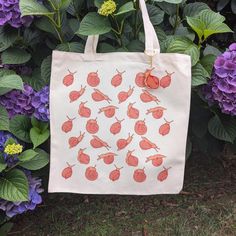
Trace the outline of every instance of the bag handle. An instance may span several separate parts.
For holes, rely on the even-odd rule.
[[[154,28],[150,20],[145,2],[144,0],[139,0],[140,8],[142,15],[143,22],[144,26],[145,40],[145,51],[144,53],[151,57],[159,53],[160,53],[160,47],[158,39]],[[96,54],[97,45],[98,43],[99,35],[90,35],[92,36],[88,36],[85,47],[85,54]]]

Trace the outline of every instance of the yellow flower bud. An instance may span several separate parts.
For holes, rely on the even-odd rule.
[[[110,15],[115,12],[116,8],[116,4],[115,1],[111,0],[105,0],[101,6],[98,11],[99,14],[103,16],[106,16]]]
[[[9,144],[5,147],[4,152],[9,155],[13,155],[21,153],[23,150],[23,146],[19,144],[15,144],[15,143],[13,144]]]

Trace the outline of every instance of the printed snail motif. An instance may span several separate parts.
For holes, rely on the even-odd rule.
[[[69,93],[69,97],[68,104],[74,104],[77,109],[77,117],[66,116],[67,120],[64,121],[61,126],[61,132],[66,135],[68,150],[72,149],[76,151],[77,155],[72,161],[77,159],[78,163],[78,168],[85,166],[84,178],[88,181],[94,182],[106,178],[112,183],[116,184],[125,179],[127,168],[132,169],[132,175],[127,181],[131,180],[139,185],[146,182],[155,177],[157,182],[165,182],[168,178],[170,168],[165,168],[163,164],[168,157],[160,153],[161,149],[157,144],[158,138],[169,135],[173,121],[166,120],[163,116],[169,115],[167,106],[162,106],[161,102],[153,91],[168,88],[172,83],[172,74],[166,71],[166,75],[158,77],[154,75],[155,67],[144,71],[136,73],[133,78],[133,83],[125,90],[117,91],[119,86],[122,87],[123,80],[127,80],[126,76],[127,72],[116,69],[116,74],[112,76],[109,84],[111,93],[107,93],[108,90],[104,90],[100,86],[102,78],[97,71],[88,73],[86,79],[85,83],[78,81],[81,83],[79,88],[75,89],[75,76],[76,72],[67,74],[63,79],[63,86],[74,88]],[[61,171],[61,177],[65,179],[71,178],[74,173],[73,166],[66,161],[67,166]],[[158,171],[156,177],[150,176],[149,168],[154,168]],[[78,127],[78,122],[82,122],[82,117],[84,121],[80,131],[75,129],[74,126]],[[107,175],[103,172],[102,165],[109,169]],[[140,110],[140,102],[145,104],[146,109]],[[130,101],[137,92],[138,100]],[[135,141],[137,145],[135,149],[129,148]],[[123,118],[117,118],[121,111],[124,115]],[[149,125],[149,119],[152,119],[154,126]],[[89,138],[88,144],[83,140]],[[126,136],[121,132],[128,131]],[[110,125],[104,125],[107,121]],[[132,122],[132,126],[126,126]],[[155,134],[156,140],[151,134]],[[157,129],[159,136],[155,133]],[[91,115],[96,115],[92,119]],[[116,146],[114,149],[114,140]],[[93,152],[89,151],[94,148]],[[92,98],[89,101],[88,97]],[[72,135],[69,135],[70,131]]]

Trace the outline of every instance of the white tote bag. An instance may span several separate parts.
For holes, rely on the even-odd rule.
[[[50,167],[49,192],[67,192],[93,194],[126,194],[139,195],[179,193],[182,189],[184,173],[186,144],[190,105],[191,77],[191,61],[189,55],[177,54],[161,54],[158,40],[154,29],[150,21],[144,0],[139,0],[145,29],[145,53],[118,52],[112,53],[96,53],[98,36],[88,36],[84,54],[57,51],[53,52],[50,92],[51,158]]]

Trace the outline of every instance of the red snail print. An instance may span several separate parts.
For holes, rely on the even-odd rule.
[[[129,145],[133,139],[133,135],[134,134],[130,135],[130,132],[127,139],[120,139],[117,141],[117,145],[118,151],[123,149]]]
[[[80,135],[77,137],[70,137],[68,141],[69,147],[70,148],[72,148],[76,146],[83,140],[85,133],[84,131],[84,133],[80,132]]]
[[[147,115],[151,113],[153,117],[153,118],[158,119],[162,118],[163,115],[165,110],[167,110],[166,108],[159,106],[157,107],[156,107],[148,109],[146,113]]]
[[[114,165],[116,169],[110,172],[109,177],[110,180],[113,181],[117,181],[120,177],[120,171],[123,167],[118,168],[116,165]]]
[[[143,89],[141,94],[140,97],[141,101],[145,102],[143,103],[155,102],[157,103],[161,101],[157,98],[157,97],[153,95],[149,92],[147,90]]]
[[[77,159],[81,164],[89,164],[90,160],[90,156],[87,154],[83,152],[87,149],[85,148],[81,149],[79,149]]]
[[[67,162],[66,161],[67,167],[63,169],[61,174],[63,178],[67,179],[71,177],[73,173],[73,172],[72,168],[76,165],[71,165]]]
[[[156,144],[152,142],[148,139],[145,137],[141,137],[142,139],[139,143],[139,145],[142,150],[146,150],[153,149],[157,151],[158,153],[158,149],[159,149]]]
[[[163,136],[167,135],[168,133],[169,135],[170,129],[170,124],[174,121],[172,120],[173,121],[168,121],[165,119],[164,118],[165,122],[165,123],[160,126],[159,130],[159,134],[161,134]]]
[[[116,109],[118,109],[118,107],[111,105],[108,106],[100,108],[98,113],[100,114],[100,113],[104,112],[104,115],[108,118],[110,118],[114,116],[115,114]]]
[[[97,122],[97,118],[93,119],[89,119],[86,124],[86,129],[89,133],[94,134],[98,132],[99,130],[99,126]]]
[[[133,93],[134,89],[134,87],[131,88],[131,86],[129,86],[129,90],[127,91],[121,91],[118,95],[119,104],[126,101]]]
[[[167,179],[168,175],[168,170],[172,167],[167,168],[163,167],[165,169],[159,173],[157,177],[157,179],[161,182]]]
[[[121,130],[121,124],[123,120],[124,122],[124,119],[120,120],[116,117],[115,116],[116,122],[112,124],[110,128],[110,132],[114,135],[118,134]]]
[[[133,106],[135,103],[136,102],[132,103],[129,103],[127,111],[127,116],[132,119],[137,119],[139,116],[139,110],[138,109],[133,107]]]
[[[109,164],[108,165],[113,163],[114,161],[114,157],[118,155],[112,152],[108,152],[108,153],[97,155],[99,156],[97,160],[103,160],[105,164]]]
[[[163,158],[167,157],[165,156],[160,154],[157,154],[147,157],[146,162],[147,162],[151,161],[153,166],[157,167],[161,165],[163,162]]]
[[[82,86],[81,84],[81,89],[78,91],[74,90],[70,92],[69,96],[70,102],[73,102],[77,100],[84,94],[86,87],[87,86],[83,87]]]
[[[146,175],[144,169],[145,168],[141,169],[136,169],[133,174],[133,178],[136,182],[141,183],[145,181],[146,179]]]
[[[98,75],[98,71],[94,72],[90,72],[87,77],[87,81],[88,85],[92,86],[90,87],[95,87],[99,85],[100,81],[100,79]]]
[[[98,173],[96,169],[96,164],[95,166],[91,166],[86,169],[85,173],[85,177],[90,181],[95,181],[98,177]]]
[[[73,84],[74,80],[74,74],[77,72],[73,72],[73,73],[68,70],[69,74],[66,75],[63,79],[63,84],[68,87],[69,86]]]
[[[85,105],[87,102],[88,101],[84,102],[81,102],[79,106],[78,114],[82,117],[89,118],[91,114],[91,109],[85,106]]]
[[[136,121],[134,129],[136,133],[136,134],[141,135],[143,135],[147,133],[147,127],[145,122],[145,118],[144,120],[140,120]]]
[[[144,84],[145,78],[145,73],[141,72],[140,72],[136,75],[135,82],[137,86],[143,88],[141,87],[145,87],[145,82]]]
[[[131,150],[133,151],[129,151],[127,152],[125,162],[126,160],[127,165],[136,167],[137,165],[138,167],[138,163],[139,161],[137,157],[133,155],[133,152],[136,150]]]
[[[147,69],[145,73],[145,78],[144,82],[146,86],[147,87],[151,89],[157,89],[159,86],[159,78],[158,78],[155,76],[154,76],[151,74],[154,69],[154,68],[150,69]]]
[[[167,75],[161,78],[160,82],[160,86],[163,88],[169,87],[171,83],[172,78],[171,77],[173,73],[174,75],[174,72],[170,73],[169,74],[166,70],[166,73]]]
[[[94,89],[94,92],[92,94],[92,99],[97,102],[103,101],[107,101],[109,104],[111,101],[111,99],[106,95],[104,93],[97,89]]]
[[[90,140],[90,143],[92,147],[96,148],[100,148],[104,147],[108,150],[110,149],[108,148],[112,148],[108,145],[108,143],[104,141],[97,136],[96,135],[92,135],[93,139]]]
[[[111,83],[114,87],[118,87],[122,82],[123,78],[122,79],[122,74],[126,72],[125,71],[121,72],[116,69],[117,73],[115,76],[114,75],[111,81]]]
[[[68,120],[63,123],[61,127],[62,131],[66,133],[70,132],[72,130],[73,126],[73,120],[75,120],[75,118],[72,118],[72,119],[67,116],[67,118]]]

